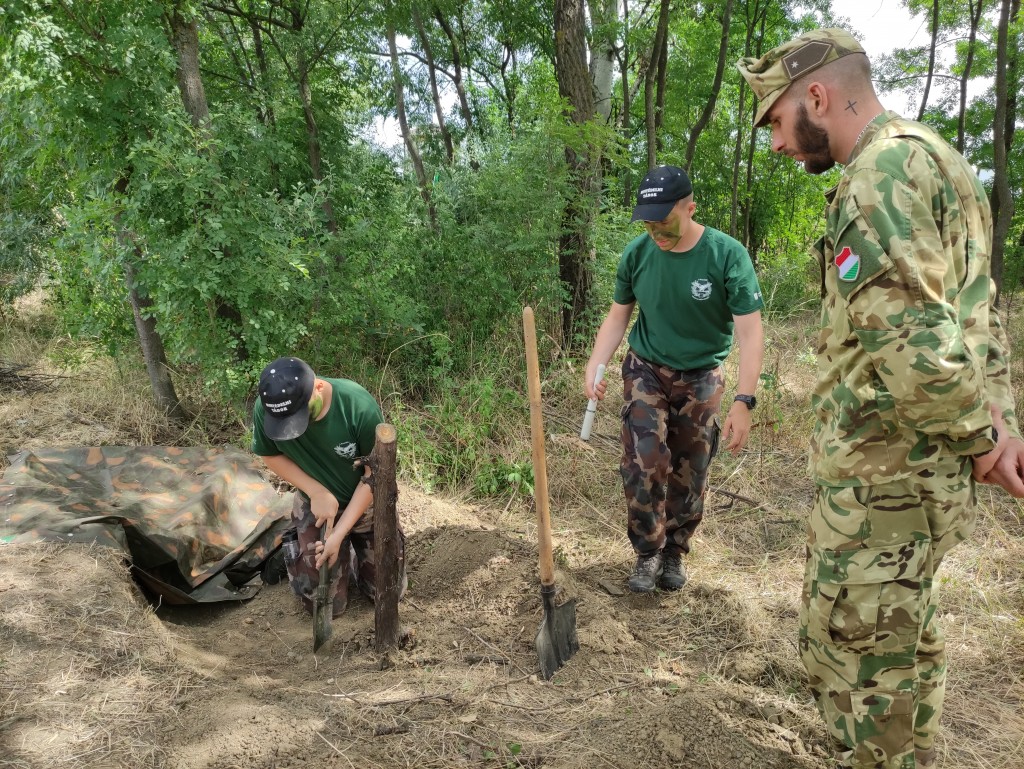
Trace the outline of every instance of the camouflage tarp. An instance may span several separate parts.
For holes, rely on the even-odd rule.
[[[199,603],[250,598],[259,590],[259,580],[253,580],[263,562],[280,543],[281,532],[286,528],[291,506],[290,496],[282,497],[259,475],[251,458],[235,448],[119,447],[105,446],[24,451],[15,456],[0,482],[0,543],[40,541],[93,542],[124,550],[129,556],[135,576],[166,603]]]

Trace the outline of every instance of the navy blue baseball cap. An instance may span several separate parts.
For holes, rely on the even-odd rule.
[[[314,390],[315,376],[310,366],[300,359],[292,357],[283,357],[272,362],[262,372],[259,383],[259,395],[264,411],[264,433],[272,440],[290,440],[298,437],[304,433],[309,423],[310,413],[308,406]]]
[[[637,195],[637,204],[633,211],[631,221],[639,220],[655,222],[665,220],[678,201],[691,195],[693,191],[692,183],[685,170],[675,166],[666,165],[657,167],[648,172],[641,183]]]

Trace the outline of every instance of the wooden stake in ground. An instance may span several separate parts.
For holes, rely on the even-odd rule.
[[[398,606],[401,588],[401,570],[399,562],[399,540],[397,510],[396,453],[396,428],[389,424],[379,424],[376,429],[376,442],[370,458],[373,483],[374,551],[376,564],[375,605],[375,646],[378,653],[398,648],[401,635],[398,612]]]

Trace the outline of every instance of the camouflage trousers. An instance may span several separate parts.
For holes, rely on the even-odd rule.
[[[628,537],[637,554],[650,554],[660,550],[668,554],[689,553],[691,536],[702,519],[708,469],[717,449],[719,433],[718,412],[725,387],[721,367],[709,370],[681,371],[646,361],[629,350],[622,366],[625,403],[622,410],[622,433],[623,454],[620,467],[628,513]]]
[[[329,571],[330,585],[329,596],[332,601],[332,617],[339,617],[347,607],[350,576],[354,578],[360,590],[371,600],[375,597],[376,570],[374,552],[372,506],[355,525],[340,547],[338,557]],[[293,591],[301,600],[306,611],[313,613],[315,596],[319,583],[319,570],[315,564],[316,545],[320,538],[320,530],[312,513],[309,499],[303,494],[295,492],[291,518],[296,528],[301,556],[296,562],[287,566],[289,583]],[[400,585],[403,597],[408,584],[404,559],[405,535],[399,530]]]
[[[808,528],[808,545],[800,623],[800,652],[819,711],[824,718],[842,769],[910,769],[934,765],[934,743],[942,708],[946,668],[944,640],[936,619],[937,593],[936,571],[947,551],[970,535],[976,519],[970,461],[959,457],[945,457],[924,473],[881,485],[843,488],[818,486]]]

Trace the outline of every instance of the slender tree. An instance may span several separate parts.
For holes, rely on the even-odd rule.
[[[685,168],[690,169],[699,137],[709,122],[714,112],[723,79],[729,47],[729,33],[734,0],[726,0],[725,7],[721,16],[721,36],[716,68],[713,82],[710,90],[710,94],[698,119],[691,130],[688,138],[685,159]]]
[[[593,249],[591,231],[599,190],[598,170],[600,162],[598,151],[593,145],[576,146],[571,142],[565,146],[565,158],[569,171],[572,188],[563,216],[563,230],[558,242],[559,272],[562,283],[568,293],[568,301],[562,315],[562,329],[563,343],[572,347],[574,332],[589,306],[593,280]],[[555,69],[559,93],[566,102],[570,124],[583,126],[595,117],[594,90],[587,62],[587,33],[584,0],[555,0]]]
[[[931,36],[929,50],[929,57],[925,84],[917,119],[922,120],[924,116],[934,75],[936,55],[937,41],[940,26],[939,13],[939,0],[933,0],[931,22]]]
[[[1019,5],[1018,0],[1001,0],[997,34],[995,82],[995,110],[993,126],[994,178],[993,198],[995,203],[994,210],[992,262],[992,277],[996,284],[997,300],[1002,288],[1004,250],[1014,212],[1014,202],[1011,191],[1007,166],[1007,156],[1012,146],[1014,122],[1008,119],[1010,112],[1010,98],[1008,86],[1008,73],[1011,56],[1009,49],[1009,32],[1011,21],[1015,21]]]

